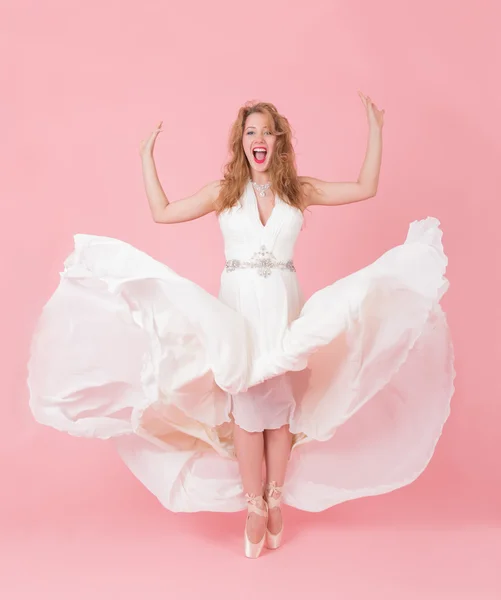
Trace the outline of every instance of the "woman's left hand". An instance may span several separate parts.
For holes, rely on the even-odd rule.
[[[366,109],[369,124],[372,128],[372,126],[382,129],[384,122],[384,116],[385,110],[379,110],[375,104],[372,101],[369,96],[366,96],[359,91],[358,93]]]

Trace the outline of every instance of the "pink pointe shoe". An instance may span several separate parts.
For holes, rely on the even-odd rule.
[[[268,517],[268,505],[262,496],[257,496],[249,494],[245,495],[247,502],[248,514],[255,513],[263,517]],[[247,520],[244,535],[244,548],[245,556],[249,558],[258,558],[264,546],[267,535],[267,528],[265,533],[260,541],[256,543],[250,541],[247,534]]]
[[[266,484],[265,496],[269,511],[270,510],[280,507],[282,496],[282,487],[277,486],[275,481]],[[277,534],[272,534],[267,527],[266,534],[266,545],[268,549],[276,549],[280,547],[282,541],[283,531],[283,522],[281,529]]]

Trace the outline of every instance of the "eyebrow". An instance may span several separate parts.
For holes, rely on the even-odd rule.
[[[245,129],[245,130],[250,129],[256,129],[256,127],[254,126],[247,126]],[[270,127],[269,126],[265,126],[264,129],[269,129],[270,131]]]

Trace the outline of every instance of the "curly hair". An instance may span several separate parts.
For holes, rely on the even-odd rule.
[[[217,203],[217,213],[227,210],[236,204],[240,198],[250,177],[250,166],[243,148],[242,139],[246,120],[249,115],[257,112],[268,116],[271,133],[276,136],[276,143],[271,159],[269,168],[271,187],[280,197],[283,201],[303,211],[303,197],[302,184],[299,180],[296,168],[295,154],[292,144],[292,130],[286,117],[280,114],[273,104],[265,102],[248,102],[239,109],[238,116],[232,126],[229,137],[229,147],[230,159],[224,167],[224,174]]]

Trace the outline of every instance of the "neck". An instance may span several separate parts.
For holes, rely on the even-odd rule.
[[[270,182],[270,178],[268,173],[266,172],[258,172],[251,169],[251,180],[260,185],[266,184]]]

